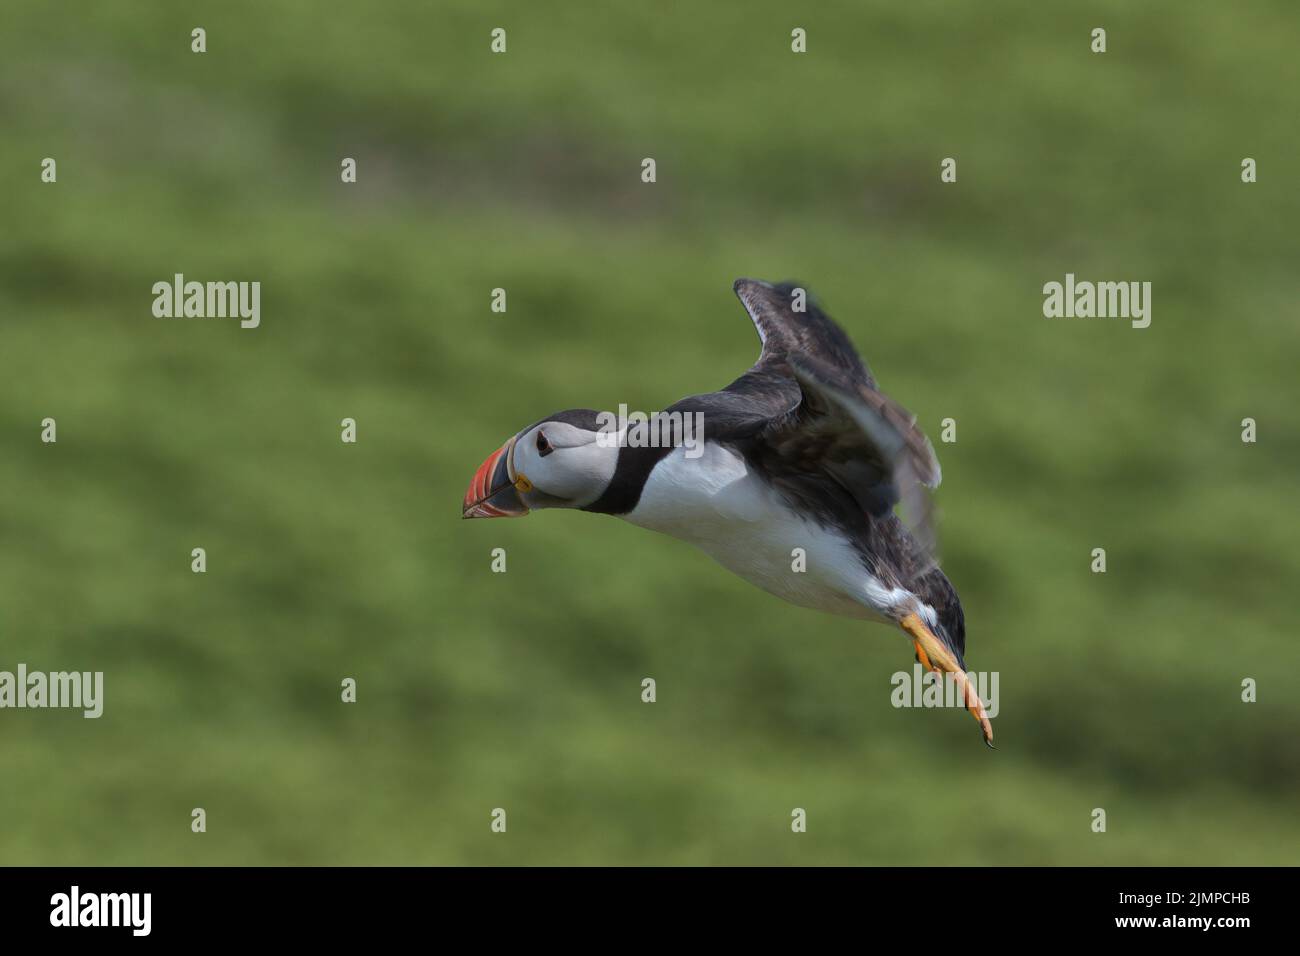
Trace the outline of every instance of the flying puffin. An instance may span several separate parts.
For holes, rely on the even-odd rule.
[[[931,445],[908,412],[881,392],[845,333],[796,285],[738,279],[733,287],[757,330],[762,348],[756,364],[723,390],[682,399],[661,413],[664,423],[686,415],[703,423],[703,441],[633,441],[626,421],[611,429],[610,415],[583,408],[556,413],[520,431],[482,462],[462,502],[464,518],[521,516],[542,508],[567,508],[609,514],[696,545],[738,576],[791,603],[850,617],[894,624],[911,636],[917,660],[928,669],[953,676],[990,747],[991,723],[964,670],[964,614],[958,595],[935,561],[928,489],[940,484],[940,468]],[[893,512],[900,501],[910,518],[907,525]],[[804,569],[795,571],[795,548],[803,549]]]

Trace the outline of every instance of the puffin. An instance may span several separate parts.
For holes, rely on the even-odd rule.
[[[693,544],[741,578],[795,605],[900,628],[911,641],[916,660],[927,670],[954,682],[988,747],[994,737],[988,714],[965,671],[965,617],[959,595],[938,564],[930,490],[940,485],[941,470],[932,446],[910,413],[882,392],[847,335],[800,285],[741,278],[732,286],[758,333],[762,349],[754,365],[724,389],[681,399],[651,420],[665,426],[648,430],[629,418],[582,408],[557,412],[515,433],[477,468],[463,501],[463,518],[521,517],[539,509],[564,508],[607,514]],[[702,424],[702,435],[690,435],[690,422]]]

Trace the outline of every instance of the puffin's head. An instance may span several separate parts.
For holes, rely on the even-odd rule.
[[[591,504],[601,497],[613,478],[619,454],[617,435],[600,431],[597,411],[577,409],[557,413],[519,432],[485,460],[475,474],[463,501],[463,518],[524,516],[531,510],[545,508],[580,508]]]

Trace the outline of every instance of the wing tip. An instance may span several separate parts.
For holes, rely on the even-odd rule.
[[[761,345],[766,349],[768,340],[768,332],[765,320],[762,314],[763,308],[763,291],[772,291],[772,286],[764,281],[745,277],[740,277],[733,282],[733,291],[744,307],[750,318],[759,337]]]
[[[928,436],[918,428],[917,431],[923,440],[926,451],[929,457],[929,464],[931,473],[923,483],[929,489],[936,489],[940,486],[942,479],[942,469],[936,452]],[[915,417],[912,422],[915,426]]]
[[[760,298],[764,292],[771,292],[774,288],[770,283],[752,278],[742,277],[736,279],[733,283],[733,291],[751,314],[755,314],[760,307]]]

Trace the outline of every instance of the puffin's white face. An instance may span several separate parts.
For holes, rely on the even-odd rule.
[[[548,420],[531,427],[512,438],[480,466],[464,499],[463,517],[488,517],[521,516],[534,509],[551,508],[582,508],[599,499],[613,479],[619,455],[618,442],[602,440],[599,432],[558,420]],[[559,413],[576,417],[578,413]]]
[[[582,507],[597,501],[614,476],[619,451],[615,443],[598,441],[598,433],[556,420],[539,424],[518,436],[508,463],[510,475],[525,505],[532,509],[551,507]]]

